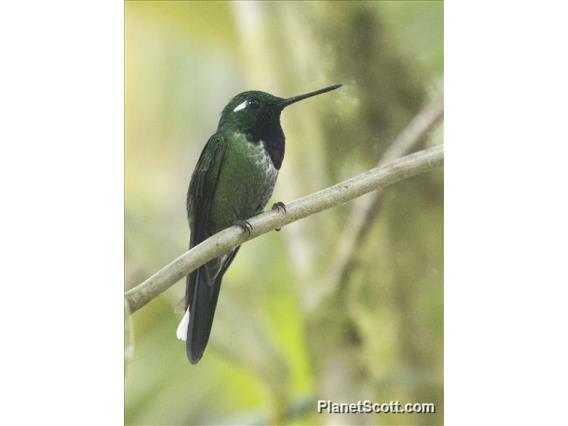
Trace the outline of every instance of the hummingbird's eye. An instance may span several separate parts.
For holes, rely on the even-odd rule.
[[[248,107],[249,105],[251,109],[258,109],[260,106],[260,102],[256,99],[250,99],[252,100],[248,101]]]

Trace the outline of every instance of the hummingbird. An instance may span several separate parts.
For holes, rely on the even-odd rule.
[[[248,219],[262,212],[272,194],[285,153],[285,136],[280,123],[280,117],[284,108],[299,101],[337,89],[342,84],[337,84],[289,98],[281,98],[262,91],[245,91],[233,97],[223,110],[216,131],[209,139],[201,153],[192,175],[187,193],[186,205],[190,231],[190,249],[214,234],[228,227],[236,225],[249,234],[252,229]],[[212,260],[189,274],[186,280],[185,313],[177,329],[177,339],[185,340],[188,360],[193,364],[197,363],[202,357],[209,338],[223,276],[239,251],[240,245],[228,253]],[[285,212],[285,205],[279,201],[272,208]]]

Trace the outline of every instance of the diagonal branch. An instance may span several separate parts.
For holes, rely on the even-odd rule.
[[[124,293],[131,312],[135,312],[189,273],[211,260],[228,252],[235,247],[270,231],[353,199],[374,190],[381,189],[400,181],[430,170],[443,164],[443,145],[418,152],[399,159],[389,164],[373,169],[315,193],[308,195],[288,204],[286,213],[275,211],[266,212],[253,217],[249,221],[253,228],[249,236],[236,225],[222,231],[209,238],[177,258],[140,284]]]
[[[336,246],[337,248],[334,259],[330,264],[331,268],[327,274],[324,291],[328,292],[345,284],[352,267],[357,251],[367,235],[368,225],[376,215],[381,203],[383,191],[379,189],[352,212]],[[427,106],[416,116],[412,120],[393,142],[385,152],[376,167],[382,166],[410,152],[423,138],[429,132],[443,119],[443,99],[438,99]]]

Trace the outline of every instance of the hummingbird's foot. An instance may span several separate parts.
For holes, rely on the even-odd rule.
[[[246,220],[237,220],[232,224],[238,226],[244,231],[242,232],[246,232],[249,237],[253,228],[251,224]]]
[[[282,213],[286,214],[286,205],[282,202],[277,202],[273,204],[271,209],[280,212],[284,212]],[[275,231],[279,232],[282,229],[280,228],[275,228]]]
[[[281,203],[280,201],[273,204],[271,209],[274,210],[285,213],[287,212],[286,207],[286,206],[282,201]]]

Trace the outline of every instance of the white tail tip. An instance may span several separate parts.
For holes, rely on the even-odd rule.
[[[189,324],[189,307],[185,312],[183,317],[180,323],[177,328],[176,335],[179,340],[186,341],[188,328]]]

